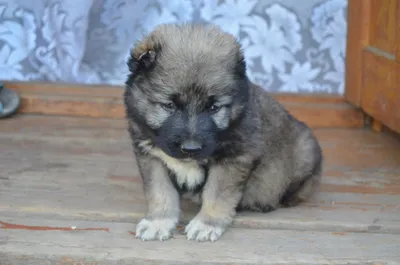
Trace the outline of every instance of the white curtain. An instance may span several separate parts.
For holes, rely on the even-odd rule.
[[[344,92],[344,65],[346,41],[347,0],[283,0],[279,1],[265,0],[101,0],[0,0],[0,80],[41,80],[45,81],[93,84],[108,84],[123,85],[127,72],[126,62],[127,54],[135,41],[161,23],[191,21],[217,24],[224,30],[237,36],[243,45],[248,66],[248,73],[251,80],[261,85],[268,91],[293,92],[320,92],[340,94]]]

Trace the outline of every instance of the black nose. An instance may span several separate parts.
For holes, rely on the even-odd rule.
[[[202,145],[199,141],[193,140],[186,140],[181,143],[181,148],[182,152],[187,153],[194,153],[200,151],[202,149]]]

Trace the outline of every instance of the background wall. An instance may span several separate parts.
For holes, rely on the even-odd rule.
[[[239,38],[244,48],[250,79],[270,91],[293,92],[320,92],[344,94],[344,61],[345,57],[347,0],[283,0],[279,1],[265,0],[102,0],[0,0],[0,80],[40,80],[58,82],[123,85],[126,77],[126,63],[127,54],[135,41],[161,23],[192,21],[216,24]]]

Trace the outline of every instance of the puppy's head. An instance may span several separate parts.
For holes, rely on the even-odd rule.
[[[179,25],[165,24],[158,27],[135,46],[131,52],[131,56],[128,62],[130,73],[126,85],[130,99],[133,116],[141,125],[146,127],[155,145],[159,147],[167,154],[176,158],[184,158],[203,159],[211,156],[217,147],[221,133],[232,128],[232,124],[239,120],[247,105],[248,93],[248,82],[246,76],[246,67],[241,47],[233,36],[223,32],[215,26],[186,24]]]

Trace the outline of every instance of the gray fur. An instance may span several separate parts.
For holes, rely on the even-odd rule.
[[[263,89],[251,83],[246,77],[243,53],[236,39],[215,26],[186,24],[179,25],[167,24],[158,27],[135,46],[128,64],[131,72],[127,82],[124,96],[130,132],[136,157],[143,180],[149,211],[137,227],[137,236],[143,240],[166,239],[170,238],[180,213],[178,197],[184,193],[201,195],[201,210],[185,228],[188,239],[202,241],[216,241],[231,223],[237,210],[267,212],[282,206],[293,206],[309,198],[319,186],[323,158],[321,149],[310,128],[290,115],[284,108]],[[202,143],[204,148],[198,152],[190,155],[181,152],[178,146],[181,141],[192,138]]]

